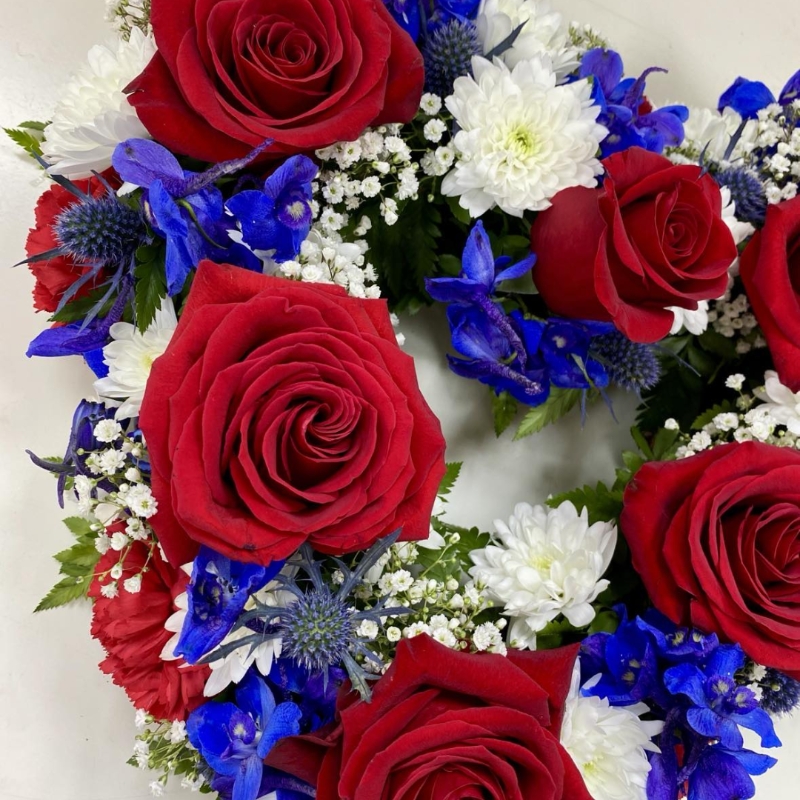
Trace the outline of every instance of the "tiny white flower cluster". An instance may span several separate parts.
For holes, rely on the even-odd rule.
[[[120,34],[124,38],[128,38],[133,29],[137,28],[147,34],[150,29],[151,0],[106,0],[106,18]]]
[[[339,231],[348,221],[346,216],[326,207],[318,221],[314,223],[306,239],[302,244],[298,259],[284,262],[279,265],[279,271],[285,277],[309,283],[327,283],[342,286],[351,296],[372,299],[380,297],[380,289],[376,283],[377,275],[372,264],[366,260],[367,244],[363,239],[352,242],[345,242]],[[363,236],[371,224],[369,219],[364,217],[356,230],[356,235]]]
[[[796,394],[780,382],[777,373],[769,370],[765,375],[765,386],[755,391],[753,395],[742,393],[745,381],[744,375],[738,374],[731,375],[726,380],[727,387],[741,394],[736,402],[737,411],[722,411],[700,430],[691,434],[681,433],[682,444],[676,449],[676,458],[682,459],[717,446],[731,442],[757,441],[783,447],[800,448],[800,393]],[[663,426],[670,430],[680,430],[677,421],[669,418]]]
[[[725,295],[718,300],[711,302],[707,317],[714,330],[721,335],[727,338],[736,340],[735,344],[737,353],[743,355],[755,348],[762,348],[766,346],[766,341],[760,333],[757,320],[751,309],[745,293],[741,292],[733,296],[734,288],[729,288]]]
[[[750,155],[750,164],[759,170],[763,179],[767,200],[771,205],[794,198],[797,194],[800,175],[800,100],[795,100],[787,107],[774,103],[761,110],[758,115],[757,131]]]
[[[140,709],[136,711],[135,723],[138,730],[132,756],[127,763],[140,769],[162,772],[161,776],[148,785],[152,796],[159,797],[165,793],[169,777],[179,763],[188,766],[182,777],[181,787],[196,792],[201,790],[206,781],[200,773],[202,765],[199,754],[188,741],[185,721],[161,721]]]
[[[440,116],[442,99],[432,94],[424,94],[420,103],[420,111],[412,128],[405,128],[397,123],[367,130],[357,141],[339,143],[316,152],[324,163],[319,178],[319,189],[323,208],[320,220],[332,219],[341,227],[347,223],[346,212],[355,211],[367,201],[377,198],[382,218],[387,225],[394,225],[399,217],[399,203],[420,197],[421,176],[440,176],[445,174],[455,161],[455,151],[449,142],[449,123],[446,116]]]

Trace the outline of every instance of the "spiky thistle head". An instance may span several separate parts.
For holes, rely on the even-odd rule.
[[[759,684],[762,690],[761,707],[771,714],[786,714],[791,712],[800,705],[800,682],[770,667]]]
[[[97,198],[88,196],[66,208],[55,220],[54,232],[62,250],[72,256],[76,261],[109,265],[125,264],[130,261],[146,235],[143,219],[140,212],[123,204],[112,193]]]
[[[606,368],[610,381],[627,390],[638,393],[654,388],[662,376],[662,368],[653,346],[634,342],[619,332],[616,331],[593,338],[589,353]]]
[[[736,217],[757,227],[763,227],[767,206],[766,194],[762,183],[753,171],[744,167],[730,167],[717,173],[715,177],[718,184],[722,187],[727,187],[731,194],[731,198],[735,204]]]
[[[328,588],[314,589],[298,597],[297,602],[290,605],[280,613],[281,627],[282,653],[313,673],[325,671],[331,666],[340,664],[356,640],[353,612],[342,600],[334,596]]]
[[[452,93],[454,80],[458,77],[471,74],[471,60],[473,56],[483,54],[475,25],[467,20],[454,19],[433,32],[428,38],[423,48],[423,54],[425,65],[425,90],[444,98]]]

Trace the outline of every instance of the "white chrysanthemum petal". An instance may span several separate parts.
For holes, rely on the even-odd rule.
[[[164,353],[177,326],[177,319],[172,301],[166,297],[153,321],[144,333],[139,332],[133,324],[120,322],[111,326],[110,333],[113,341],[104,347],[104,361],[109,368],[107,377],[99,379],[94,384],[96,393],[108,406],[117,407],[116,419],[130,419],[138,416],[153,362]]]
[[[458,196],[460,204],[476,218],[496,205],[509,215],[520,216],[526,211],[538,211],[549,207],[551,198],[563,189],[575,186],[595,187],[602,167],[596,157],[599,144],[608,131],[596,122],[600,107],[592,104],[590,84],[585,79],[557,87],[556,78],[547,57],[521,61],[511,70],[496,58],[493,63],[477,56],[473,61],[473,77],[460,77],[455,81],[453,94],[444,102],[460,128],[453,141],[459,159],[443,180],[442,191],[446,196]]]
[[[664,724],[660,722],[644,722],[639,717],[650,709],[642,703],[626,707],[611,707],[607,699],[582,696],[579,686],[580,667],[576,664],[572,687],[566,704],[561,733],[561,743],[580,771],[589,792],[595,800],[647,800],[646,784],[650,766],[646,751],[659,752],[651,739],[660,733]]]
[[[484,53],[488,53],[502,43],[522,24],[522,28],[510,48],[501,54],[500,59],[511,68],[519,62],[540,56],[549,56],[556,74],[563,76],[577,65],[577,53],[569,41],[568,29],[559,13],[552,11],[548,3],[541,0],[482,0],[476,22],[478,37]]]
[[[120,40],[112,45],[97,45],[90,50],[87,63],[73,77],[65,89],[50,123],[45,130],[44,157],[53,165],[49,171],[74,179],[90,177],[93,171],[102,172],[111,166],[111,157],[117,144],[129,138],[150,138],[123,91],[128,84],[143,71],[156,50],[154,41],[139,30],[133,29],[128,41]]]
[[[556,509],[518,504],[507,524],[500,520],[495,521],[494,543],[470,554],[475,565],[469,572],[472,577],[486,586],[488,596],[504,606],[504,613],[513,618],[508,640],[517,646],[535,648],[535,635],[560,614],[564,614],[573,625],[581,627],[590,623],[596,614],[591,604],[609,583],[601,579],[609,564],[616,546],[617,530],[612,523],[600,522],[590,526],[585,508],[580,514],[572,503],[564,502]]]

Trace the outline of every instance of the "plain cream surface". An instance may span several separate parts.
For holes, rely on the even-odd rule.
[[[52,456],[63,452],[72,412],[78,400],[91,392],[91,375],[78,359],[28,360],[24,355],[27,343],[47,323],[43,315],[34,315],[30,301],[32,280],[25,268],[9,269],[22,255],[35,200],[47,185],[5,140],[0,147],[0,360],[0,754],[0,800],[130,800],[148,797],[149,775],[125,765],[133,747],[133,713],[123,692],[97,670],[102,650],[89,636],[89,606],[79,605],[34,616],[31,610],[55,581],[57,569],[51,555],[68,545],[55,497],[55,481],[29,464],[24,450]],[[446,344],[441,319],[428,315],[404,324],[409,351],[417,357],[423,390],[443,422],[451,459],[465,460],[464,475],[450,503],[452,521],[488,526],[494,518],[507,516],[517,501],[542,502],[548,493],[611,477],[620,451],[626,444],[633,406],[628,397],[617,400],[618,425],[613,424],[602,406],[594,408],[584,431],[575,418],[524,442],[494,441],[485,391],[448,373],[443,361]],[[669,76],[653,75],[648,85],[654,100],[713,105],[720,92],[739,74],[766,81],[776,92],[799,65],[800,15],[793,0],[653,0],[565,0],[555,4],[567,18],[593,23],[623,53],[629,75],[653,64],[671,69]],[[88,48],[106,38],[103,0],[0,0],[0,126],[11,126],[25,119],[48,119],[66,76],[82,62]],[[777,725],[785,744],[777,767],[757,782],[761,799],[794,800],[800,780],[800,720]],[[187,795],[176,787],[168,797]]]

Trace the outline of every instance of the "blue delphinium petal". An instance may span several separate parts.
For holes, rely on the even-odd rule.
[[[255,672],[251,671],[245,677],[237,686],[235,694],[237,706],[255,719],[267,719],[274,713],[276,706],[275,698],[264,681],[259,678]]]
[[[699,707],[708,707],[709,701],[706,695],[705,686],[706,679],[704,674],[697,666],[690,664],[679,664],[667,670],[664,674],[664,682],[667,690],[673,694],[682,694],[689,698],[693,704]]]
[[[263,588],[282,568],[284,562],[274,562],[267,567],[233,561],[203,546],[194,561],[192,577],[187,591],[188,599],[188,610],[175,651],[176,655],[181,655],[190,663],[195,663],[223,640],[238,618],[251,594]]]
[[[299,734],[302,715],[300,708],[292,702],[279,704],[270,716],[269,721],[263,729],[261,738],[258,745],[257,752],[260,758],[264,759],[278,741],[286,737]]]
[[[190,222],[185,216],[185,212],[176,205],[173,198],[160,180],[156,180],[151,185],[148,192],[148,203],[152,221],[157,232],[165,238],[167,243],[166,254],[166,275],[168,292],[171,297],[181,290],[189,274],[202,257],[202,253],[197,246],[194,238],[190,237]]]
[[[415,41],[420,37],[421,28],[420,5],[418,0],[383,0],[384,4],[394,19],[408,34]]]
[[[451,327],[452,343],[457,351],[468,358],[491,361],[500,361],[509,357],[512,350],[507,338],[503,336],[481,308],[474,306],[450,305],[447,310],[447,316]]]
[[[739,76],[733,83],[720,97],[718,107],[720,113],[725,108],[730,107],[744,119],[755,119],[760,110],[775,102],[775,97],[767,86],[759,81],[751,81]]]
[[[783,105],[788,105],[800,97],[800,69],[789,78],[789,79],[781,91],[778,101]]]
[[[262,778],[263,768],[263,760],[256,755],[252,755],[242,762],[234,783],[232,796],[232,800],[257,800]]]
[[[707,750],[702,755],[689,783],[688,800],[746,800],[755,794],[755,786],[746,768],[736,755],[723,749],[714,747]]]
[[[118,144],[112,156],[112,165],[123,180],[141,187],[148,188],[158,179],[172,196],[180,196],[184,189],[185,183],[184,171],[175,157],[168,149],[151,140],[141,139],[130,139]]]
[[[582,59],[579,72],[580,78],[594,77],[599,83],[605,96],[611,94],[623,78],[624,67],[622,58],[617,52],[609,49],[596,48],[587,52]]]
[[[464,249],[462,259],[462,270],[465,277],[485,287],[488,293],[493,286],[495,274],[495,262],[490,242],[482,221],[478,221],[473,227]]]
[[[772,719],[767,712],[760,708],[754,708],[746,713],[740,714],[732,714],[730,718],[735,724],[753,731],[759,736],[763,747],[781,747],[782,743],[778,736],[776,735]],[[750,690],[746,690],[751,694]]]

